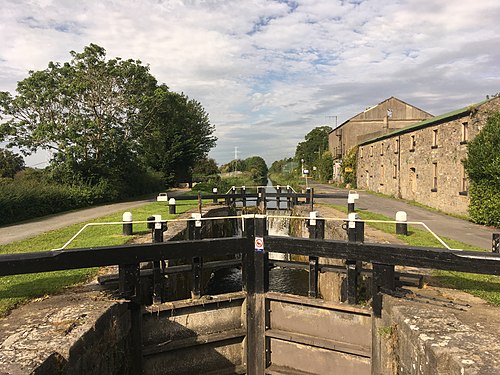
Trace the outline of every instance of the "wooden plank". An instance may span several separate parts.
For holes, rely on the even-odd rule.
[[[368,357],[371,350],[372,338],[371,334],[372,324],[371,316],[357,314],[343,310],[332,310],[319,307],[315,307],[293,304],[287,302],[277,301],[269,301],[270,318],[267,324],[269,330],[276,330],[279,332],[287,332],[292,336],[296,335],[305,338],[310,337],[305,343],[310,344],[313,337],[318,339],[316,346],[322,346],[320,343],[334,342],[338,344],[343,343],[345,348],[351,347],[356,350],[356,356],[361,351],[363,355]]]
[[[290,369],[288,374],[293,374],[308,373],[318,375],[329,375],[333,374],[352,375],[367,375],[371,374],[371,359],[330,350],[300,344],[272,338],[270,340],[271,359],[273,366],[282,367]]]
[[[284,253],[340,259],[346,259],[391,265],[397,265],[465,272],[496,275],[500,275],[500,254],[468,251],[462,251],[423,247],[406,246],[387,244],[359,243],[349,243],[344,241],[278,237],[269,236],[265,238],[266,250],[271,252]]]
[[[177,340],[168,341],[163,343],[147,346],[143,348],[143,356],[154,355],[174,350],[182,349],[214,342],[218,342],[246,336],[246,331],[243,327],[239,329],[205,335],[200,335]]]
[[[327,301],[319,299],[315,299],[301,296],[294,295],[275,292],[266,292],[266,298],[270,300],[281,301],[292,303],[300,305],[316,307],[320,307],[326,309],[341,311],[367,316],[371,316],[371,309],[364,307],[355,306],[339,303]]]
[[[272,329],[267,331],[265,336],[310,346],[337,351],[369,358],[371,357],[371,347],[366,347],[335,340],[322,338],[314,336],[297,333],[293,333],[280,330]]]
[[[252,246],[246,238],[222,238],[191,241],[174,241],[152,244],[144,244],[83,249],[74,249],[16,254],[0,254],[0,276],[72,269],[97,267],[121,264],[131,264],[158,260],[183,259],[198,256],[212,256],[238,254]]]

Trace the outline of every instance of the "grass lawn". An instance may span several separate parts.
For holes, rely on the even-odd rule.
[[[97,268],[91,269],[82,269],[0,277],[0,317],[5,315],[16,306],[30,300],[59,292],[66,287],[87,281],[97,273]],[[134,224],[134,236],[122,236],[122,225],[92,226],[83,231],[67,248],[82,248],[104,246],[122,245],[132,240],[135,236],[149,232],[145,224]],[[61,247],[79,230],[84,226],[87,222],[72,225],[68,227],[48,232],[28,239],[0,246],[0,254],[47,251]],[[154,214],[161,214],[163,219],[171,219],[197,206],[197,201],[179,201],[177,207],[177,215],[168,215],[168,204],[164,202],[156,202],[128,210],[133,214],[134,221],[141,221]],[[96,219],[88,222],[118,222],[122,220],[122,211]]]
[[[462,290],[479,297],[496,306],[500,306],[500,276],[476,274],[436,270],[433,273],[433,281],[439,285]],[[396,235],[396,237],[412,246],[434,247],[443,248],[443,245],[431,234],[427,230],[410,227],[408,236]],[[442,236],[441,239],[452,248],[485,252],[484,249],[447,238]],[[394,221],[392,219],[380,214],[373,213],[366,211],[358,211],[360,218],[366,220],[375,220]],[[395,224],[379,223],[367,223],[365,224],[390,234],[395,234]],[[332,207],[340,211],[347,213],[347,209],[343,206],[328,204],[321,204]]]

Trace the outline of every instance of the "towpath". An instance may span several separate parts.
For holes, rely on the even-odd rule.
[[[499,233],[500,229],[482,226],[437,212],[414,206],[402,200],[387,198],[372,194],[362,191],[358,191],[360,197],[355,204],[356,210],[365,210],[376,213],[382,214],[394,220],[397,211],[404,211],[407,213],[408,221],[424,222],[430,229],[438,235],[446,237],[491,251],[493,233]],[[312,181],[308,185],[314,188],[315,193],[323,193],[346,192],[346,190],[333,187],[330,185],[322,184]],[[346,199],[326,199],[319,202],[347,205]]]
[[[70,225],[90,220],[113,213],[127,210],[132,208],[141,206],[156,201],[155,197],[151,198],[134,201],[109,204],[105,205],[56,214],[32,220],[18,224],[11,225],[0,228],[0,245],[9,243],[32,237],[45,232],[69,226]],[[179,189],[169,192],[169,196],[175,196],[189,190],[183,189]]]

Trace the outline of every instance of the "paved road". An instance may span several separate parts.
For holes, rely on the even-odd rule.
[[[373,195],[359,190],[360,199],[356,203],[356,210],[367,210],[371,212],[382,214],[388,217],[395,218],[396,211],[405,211],[408,217],[408,221],[414,221],[423,222],[433,231],[438,235],[443,236],[469,244],[477,246],[485,249],[491,251],[492,233],[499,233],[500,229],[495,229],[479,225],[466,221],[411,205],[400,200],[392,199]],[[346,191],[341,189],[335,188],[329,185],[319,184],[311,181],[310,186],[314,188],[316,193]],[[346,199],[329,199],[324,202],[347,205]]]
[[[45,232],[69,226],[70,225],[94,219],[102,216],[121,211],[125,212],[126,210],[146,204],[155,201],[155,198],[111,204],[95,207],[57,214],[20,224],[16,224],[0,228],[0,244],[5,244],[32,237]],[[174,196],[186,190],[169,192],[169,196]]]

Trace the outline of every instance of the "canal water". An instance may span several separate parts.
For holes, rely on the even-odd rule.
[[[308,271],[301,269],[296,269],[275,267],[270,269],[269,274],[269,289],[270,291],[307,296],[308,292]],[[213,273],[207,287],[207,294],[211,295],[238,291],[242,289],[242,275],[241,268],[232,268],[230,269],[220,270]],[[269,228],[269,235],[288,236],[288,220],[273,218]],[[286,201],[280,202],[280,210],[277,210],[277,205],[275,201],[270,201],[267,206],[269,210],[276,210],[276,216],[280,216],[290,213],[286,211]],[[276,192],[276,190],[272,185],[270,179],[266,188],[266,192]],[[270,253],[270,258],[276,258],[284,259],[278,255],[282,255]],[[273,211],[268,214],[273,215]]]

